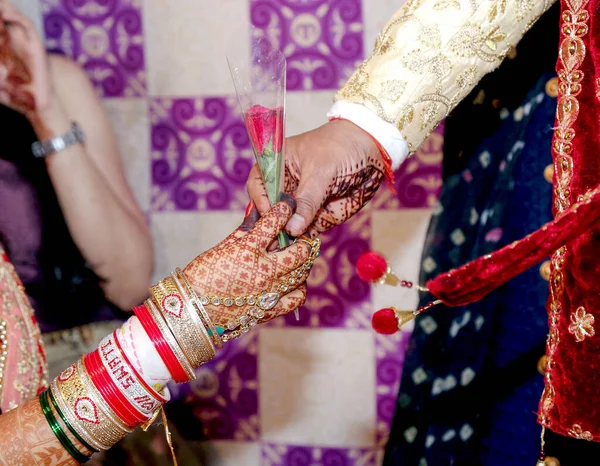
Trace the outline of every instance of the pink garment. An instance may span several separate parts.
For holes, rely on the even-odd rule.
[[[0,337],[0,353],[6,357],[4,363],[0,362],[0,407],[2,412],[6,412],[33,397],[47,386],[47,371],[45,354],[40,330],[34,315],[33,310],[13,267],[4,251],[0,245],[0,323],[5,329],[4,336]]]

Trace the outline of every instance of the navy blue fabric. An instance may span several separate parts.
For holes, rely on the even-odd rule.
[[[543,379],[536,369],[537,360],[543,355],[548,328],[545,307],[549,283],[540,276],[539,267],[534,267],[509,282],[479,302],[459,308],[437,307],[417,317],[406,357],[398,403],[383,465],[421,466],[472,465],[534,465],[540,448],[540,428],[536,422],[537,405],[543,389]],[[439,274],[499,248],[526,235],[551,219],[552,186],[543,176],[544,169],[551,163],[551,140],[557,100],[546,94],[545,87],[552,74],[543,74],[520,105],[513,111],[500,111],[502,121],[496,133],[483,141],[470,158],[467,168],[447,178],[430,224],[423,255],[421,284]],[[421,305],[431,301],[431,296],[424,296]]]

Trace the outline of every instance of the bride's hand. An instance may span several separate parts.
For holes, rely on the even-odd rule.
[[[277,204],[259,219],[259,215],[255,208],[248,213],[242,225],[221,243],[197,257],[185,268],[184,273],[200,298],[208,298],[209,303],[204,305],[214,324],[227,329],[229,322],[235,322],[240,316],[257,314],[257,320],[262,323],[294,310],[304,303],[306,295],[305,283],[310,270],[309,266],[315,258],[314,249],[311,257],[311,247],[308,242],[301,240],[283,250],[269,252],[268,249],[291,217],[295,209],[295,201],[287,195],[285,200]],[[262,303],[277,301],[273,306],[257,306],[262,299]]]

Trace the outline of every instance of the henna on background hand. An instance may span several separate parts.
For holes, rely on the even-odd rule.
[[[10,36],[8,30],[0,16],[0,100],[4,103],[16,109],[24,114],[32,113],[35,109],[35,100],[33,94],[25,86],[31,82],[31,76],[23,60],[16,54],[11,45]]]

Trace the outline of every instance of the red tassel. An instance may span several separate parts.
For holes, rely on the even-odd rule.
[[[383,278],[388,271],[388,265],[386,259],[378,253],[371,251],[367,251],[361,255],[357,261],[356,266],[357,273],[362,280],[371,283],[377,282]]]
[[[386,308],[378,311],[373,314],[372,319],[372,326],[375,331],[381,334],[385,334],[387,335],[396,333],[399,329],[398,326],[398,322],[394,310],[390,308]]]

